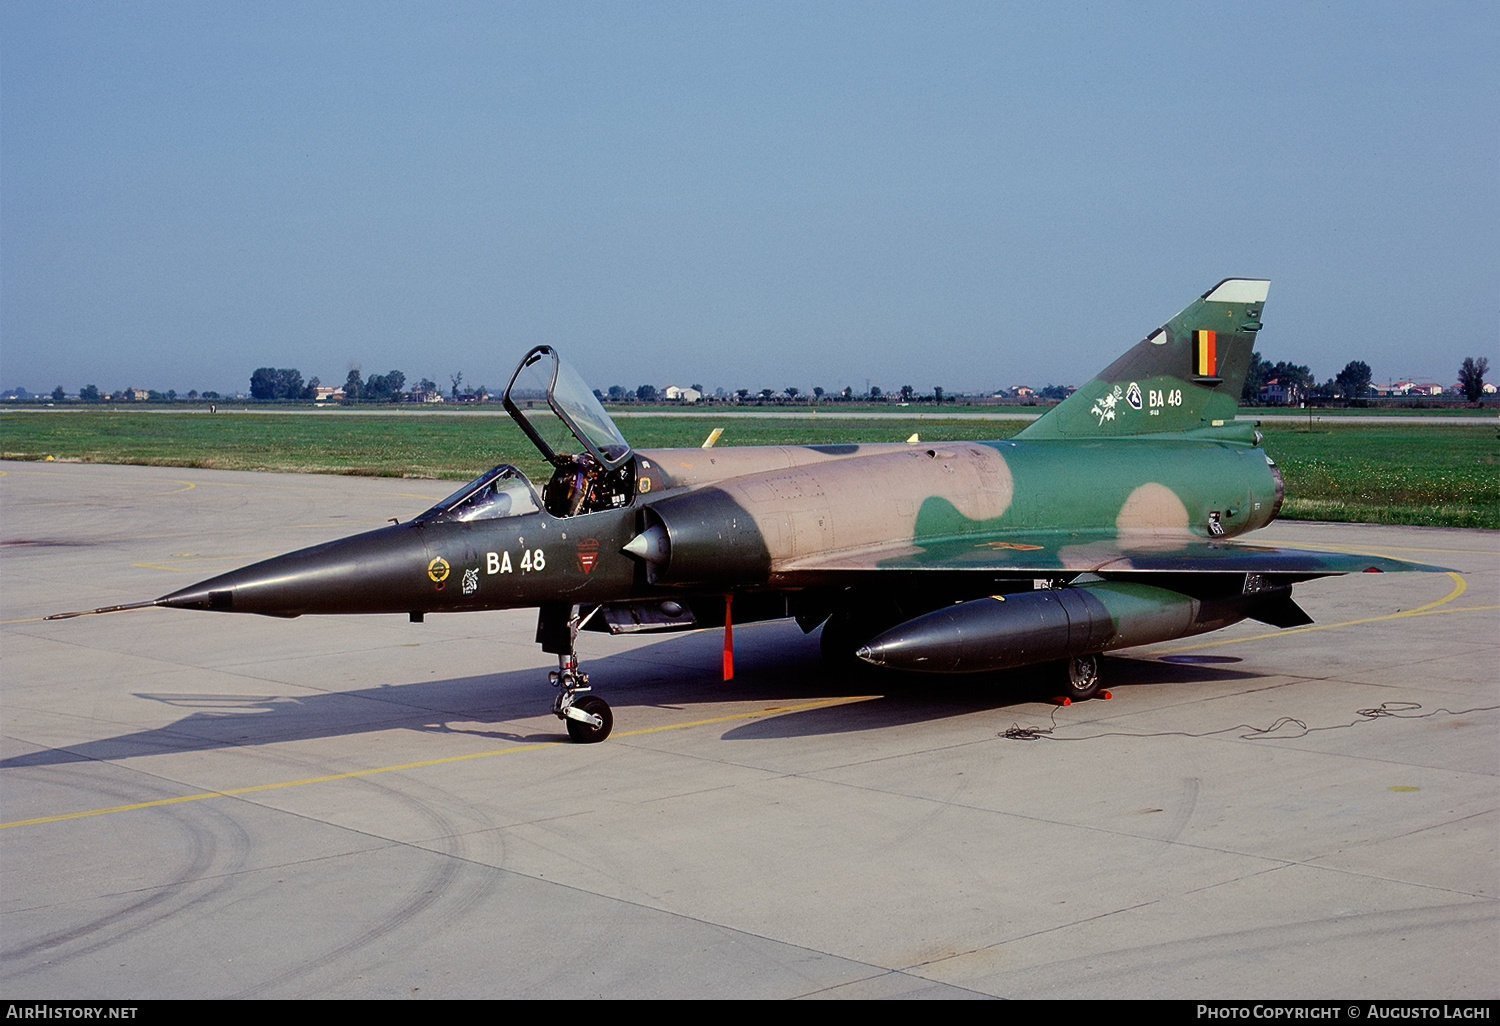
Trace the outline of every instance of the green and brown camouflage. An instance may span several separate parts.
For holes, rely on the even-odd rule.
[[[599,741],[610,732],[611,715],[578,668],[575,639],[582,628],[617,633],[692,629],[791,616],[807,631],[823,625],[823,650],[832,659],[931,672],[982,672],[1041,662],[1060,664],[1062,686],[1072,698],[1090,697],[1098,687],[1097,653],[1210,631],[1248,617],[1283,627],[1310,622],[1290,596],[1295,582],[1354,571],[1439,570],[1386,558],[1249,545],[1231,539],[1271,523],[1283,502],[1283,481],[1254,428],[1233,419],[1269,288],[1267,281],[1227,278],[1014,438],[1001,441],[634,451],[588,389],[549,346],[527,353],[505,393],[505,406],[555,469],[539,492],[515,467],[499,466],[407,523],[291,553],[137,604],[272,615],[403,612],[416,622],[434,613],[537,606],[539,643],[559,657],[557,713],[577,740]]]

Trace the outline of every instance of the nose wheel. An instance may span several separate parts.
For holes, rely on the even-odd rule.
[[[608,737],[612,729],[613,722],[611,709],[604,700],[595,696],[588,696],[569,706],[565,713],[567,730],[572,741],[583,744],[602,742]]]
[[[611,708],[603,699],[589,693],[588,675],[579,670],[576,655],[568,654],[559,657],[560,669],[549,674],[550,684],[560,689],[553,708],[554,714],[564,721],[570,738],[577,743],[597,743],[606,739],[612,730],[613,720]]]

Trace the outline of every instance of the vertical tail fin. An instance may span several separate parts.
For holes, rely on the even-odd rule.
[[[1223,424],[1234,420],[1270,283],[1262,279],[1225,279],[1113,363],[1100,374],[1020,433],[1018,437],[1037,438],[1080,437],[1114,437],[1194,430]]]

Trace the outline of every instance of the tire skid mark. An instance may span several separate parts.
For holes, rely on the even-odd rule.
[[[440,910],[439,922],[447,930],[495,888],[501,871],[469,861],[461,852],[449,853],[417,842],[388,839],[388,848],[375,850],[374,855],[391,848],[408,848],[432,864],[420,878],[412,880],[398,903],[380,920],[318,954],[300,958],[295,968],[235,992],[231,997],[300,996],[325,993],[324,988],[297,987],[316,974],[382,941],[390,946],[393,935],[426,914]],[[455,813],[468,808],[482,821],[480,811],[471,804],[454,802],[452,794],[409,779],[395,783],[356,777],[349,782],[409,808],[430,824],[433,839],[453,838],[462,848],[464,835]],[[353,965],[339,969],[339,979],[348,979],[359,974]],[[286,760],[308,768],[317,768],[313,759]],[[452,815],[438,811],[444,805],[457,806]],[[381,960],[391,957],[391,946],[381,952]],[[291,987],[292,995],[271,993]],[[411,791],[427,791],[431,794],[421,797]]]
[[[16,947],[0,950],[0,960],[10,963],[45,955],[47,964],[55,966],[120,943],[231,888],[236,871],[243,867],[250,840],[242,828],[221,809],[208,810],[212,816],[194,818],[173,809],[163,809],[166,824],[180,828],[187,841],[180,847],[164,844],[163,850],[187,852],[185,864],[166,882],[147,885],[133,892],[141,895],[124,906],[80,924],[29,940]],[[122,798],[139,797],[139,791],[104,785],[92,776],[85,781],[89,789]],[[27,973],[34,965],[16,966],[7,976]],[[109,896],[101,896],[95,900],[109,900]]]
[[[1165,846],[1174,845],[1185,831],[1198,803],[1202,779],[1196,776],[1183,777],[1180,797],[1162,833],[1155,839]]]

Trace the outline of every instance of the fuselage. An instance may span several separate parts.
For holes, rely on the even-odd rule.
[[[163,596],[161,605],[282,616],[323,613],[427,613],[536,606],[545,603],[604,603],[690,591],[717,593],[775,588],[799,565],[900,546],[912,549],[969,537],[1003,546],[1060,534],[1114,535],[1125,539],[1242,534],[1272,521],[1280,502],[1281,480],[1262,449],[1236,442],[1188,439],[1107,439],[642,451],[635,454],[634,500],[618,508],[559,518],[543,508],[489,520],[403,523],[280,556]],[[655,562],[625,553],[626,545],[655,525],[671,551]]]

